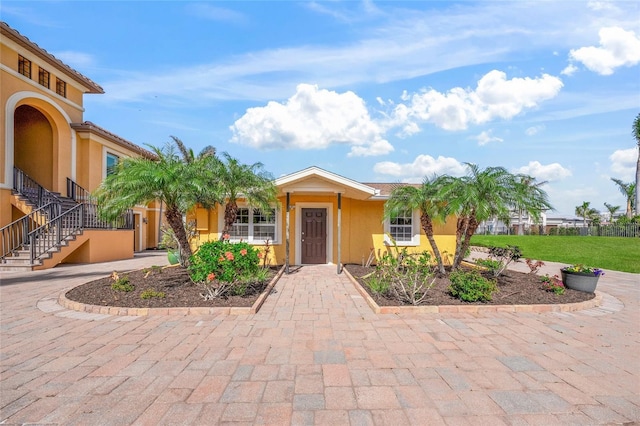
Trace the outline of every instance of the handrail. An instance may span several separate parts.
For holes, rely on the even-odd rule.
[[[67,238],[76,234],[84,228],[84,204],[79,204],[56,217],[45,224],[28,233],[28,239],[30,247],[30,256],[32,262],[45,254],[51,250],[58,248],[61,243]]]
[[[0,260],[4,260],[8,256],[18,250],[24,244],[28,243],[28,234],[35,229],[45,224],[51,219],[60,215],[60,204],[56,203],[49,203],[16,220],[0,229]]]
[[[14,166],[13,173],[13,189],[29,200],[31,202],[38,207],[41,207],[52,202],[61,203],[61,201],[58,196],[46,189],[20,169]]]
[[[77,202],[82,203],[86,203],[95,204],[91,193],[71,179],[67,177],[67,197]]]

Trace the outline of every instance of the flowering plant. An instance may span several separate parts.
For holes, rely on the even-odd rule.
[[[561,295],[565,293],[565,288],[563,282],[557,274],[552,277],[548,275],[541,277],[542,282],[542,286],[544,290],[555,293],[557,295]]]
[[[576,264],[560,269],[564,272],[575,273],[592,274],[597,277],[604,275],[604,271],[602,269],[586,266],[582,264]]]

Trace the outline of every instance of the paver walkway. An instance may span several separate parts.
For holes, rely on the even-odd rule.
[[[569,314],[535,313],[374,315],[344,275],[335,275],[335,266],[304,267],[282,278],[258,315],[124,317],[81,313],[62,309],[54,300],[65,289],[109,273],[166,263],[162,254],[146,254],[133,260],[97,265],[65,265],[51,270],[27,273],[2,273],[0,287],[0,424],[129,425],[221,424],[225,423],[366,425],[511,424],[619,424],[640,420],[640,275],[609,272],[600,281],[598,289],[608,294],[601,307]],[[558,264],[547,264],[548,273],[557,273]]]

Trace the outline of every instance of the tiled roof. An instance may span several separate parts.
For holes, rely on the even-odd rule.
[[[16,30],[12,28],[5,22],[0,21],[0,34],[5,37],[28,49],[40,58],[45,61],[56,67],[88,89],[87,93],[93,93],[100,94],[104,93],[103,88],[93,81],[67,65],[26,37],[22,35]]]
[[[379,191],[379,196],[389,196],[393,190],[395,188],[399,186],[406,186],[408,185],[417,187],[421,186],[418,184],[398,183],[400,182],[392,183],[363,183],[363,184],[371,187]]]
[[[157,157],[154,153],[120,137],[89,121],[86,121],[82,123],[70,123],[72,128],[77,131],[87,131],[92,132],[105,138],[125,148],[138,153],[144,157],[152,159],[156,159]]]

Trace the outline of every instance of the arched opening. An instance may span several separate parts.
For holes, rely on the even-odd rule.
[[[54,162],[53,153],[54,140],[53,135],[53,129],[48,119],[39,110],[28,105],[21,105],[16,108],[14,116],[14,164],[41,185],[49,190],[53,189],[54,178],[53,173]]]

